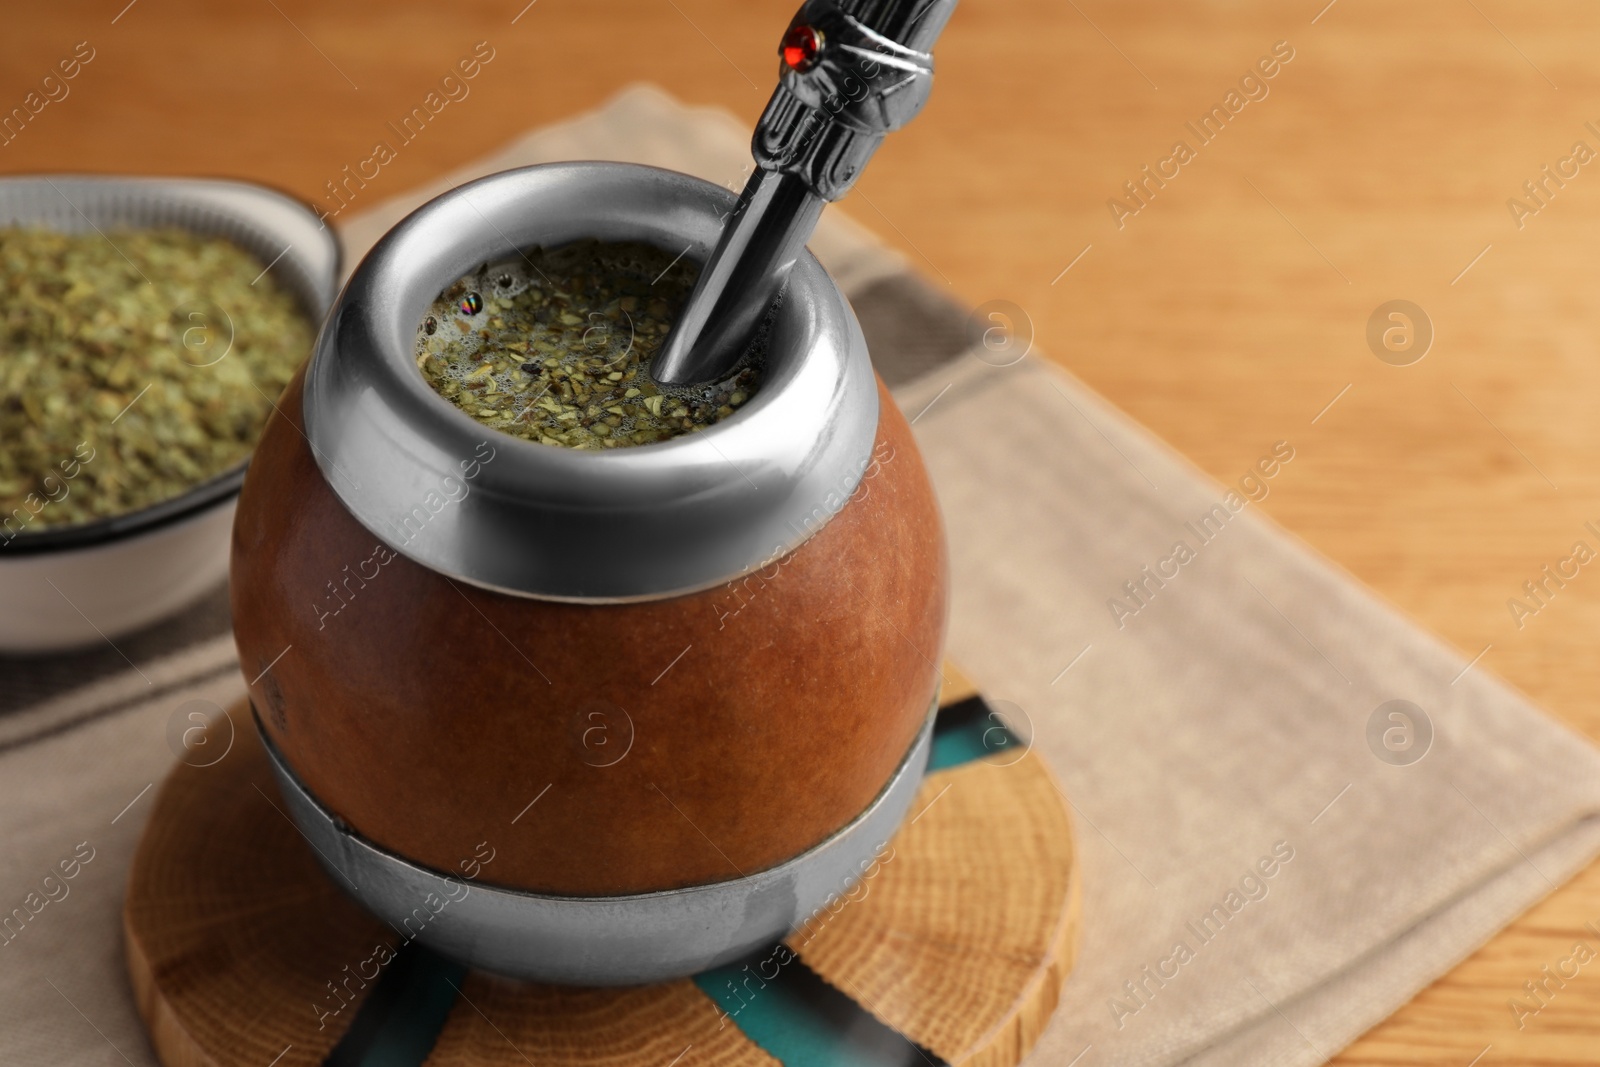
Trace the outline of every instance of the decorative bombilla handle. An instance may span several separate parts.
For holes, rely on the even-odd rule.
[[[806,0],[782,39],[780,80],[755,130],[751,148],[756,165],[692,293],[651,369],[661,385],[689,385],[721,379],[737,365],[814,228],[825,203],[844,197],[889,131],[899,129],[919,113],[931,92],[933,73],[931,47],[953,11],[957,0]]]

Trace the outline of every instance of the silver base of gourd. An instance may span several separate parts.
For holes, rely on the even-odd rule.
[[[902,822],[921,783],[929,754],[936,701],[925,725],[883,790],[860,815],[813,848],[772,868],[733,880],[650,893],[600,897],[546,895],[466,881],[413,863],[366,840],[328,810],[304,787],[256,723],[290,814],[331,878],[366,908],[400,934],[470,966],[516,978],[586,986],[636,985],[678,978],[727,963],[778,940],[845,894],[865,875],[870,876],[879,855]]]

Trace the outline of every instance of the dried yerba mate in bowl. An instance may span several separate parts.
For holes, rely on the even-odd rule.
[[[0,517],[11,517],[10,533],[24,533],[118,516],[167,501],[245,462],[279,394],[312,346],[314,327],[295,299],[257,258],[226,239],[175,228],[110,229],[69,234],[37,227],[0,227]]]

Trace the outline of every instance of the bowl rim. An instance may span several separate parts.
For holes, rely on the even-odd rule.
[[[157,530],[180,522],[200,512],[228,501],[238,495],[248,466],[248,459],[176,496],[135,510],[86,522],[73,523],[17,533],[8,539],[0,535],[0,563],[6,558],[44,554],[55,551],[102,547],[110,543]]]
[[[8,536],[0,516],[0,558],[96,547],[175,524],[239,495],[251,457],[247,457],[179,494],[136,509],[96,519],[22,531]],[[331,253],[331,284],[335,297],[344,266],[344,251],[341,240],[312,203],[269,183],[220,175],[156,175],[80,172],[33,171],[0,176],[0,198],[7,187],[29,182],[61,180],[80,184],[126,185],[140,189],[167,188],[181,196],[184,187],[200,184],[219,189],[231,187],[257,195],[266,194],[318,221],[319,231],[327,234],[326,247]],[[294,294],[314,332],[320,329],[326,315],[316,313],[299,293]],[[19,224],[0,218],[0,228]],[[265,269],[275,271],[276,262]]]

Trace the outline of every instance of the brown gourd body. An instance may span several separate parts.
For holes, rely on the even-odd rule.
[[[818,844],[862,812],[881,791],[922,727],[936,692],[946,615],[947,565],[938,508],[907,423],[883,388],[873,459],[855,493],[807,542],[762,569],[701,592],[633,604],[581,604],[502,594],[452,579],[396,553],[351,515],[325,481],[303,434],[300,378],[295,379],[267,427],[240,497],[232,560],[233,613],[243,672],[264,731],[302,782],[327,808],[365,838],[422,866],[516,889],[562,895],[639,893],[723,881],[769,868]],[[532,447],[507,438],[499,447]]]

